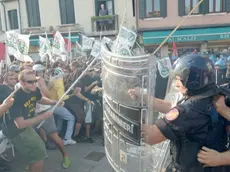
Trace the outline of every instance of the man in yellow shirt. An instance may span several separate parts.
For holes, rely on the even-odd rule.
[[[66,120],[67,122],[67,127],[64,139],[64,145],[69,145],[76,144],[76,140],[75,142],[72,138],[73,130],[74,132],[75,119],[74,115],[68,111],[65,107],[58,107],[54,110],[54,114],[56,114],[57,115],[59,119],[58,118],[57,127],[59,131],[62,127],[62,120]],[[58,100],[63,96],[65,91],[64,88],[64,83],[63,79],[64,73],[61,68],[58,67],[54,69],[53,76],[51,77],[51,81],[49,85],[50,94],[50,98],[53,100]],[[63,99],[65,100],[69,98],[69,96],[67,96]]]

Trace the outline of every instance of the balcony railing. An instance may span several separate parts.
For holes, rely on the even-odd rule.
[[[119,27],[118,29],[118,15],[107,15],[105,16],[95,16],[91,17],[91,20],[92,32],[99,32],[104,31],[102,32],[108,31],[106,32],[113,31],[118,31]]]

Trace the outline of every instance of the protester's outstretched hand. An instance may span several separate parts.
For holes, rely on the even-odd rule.
[[[13,98],[16,91],[12,92],[3,102],[3,105],[7,107],[8,108],[9,108],[13,105],[14,101],[14,98]]]
[[[201,147],[203,148],[199,151],[198,156],[198,161],[203,164],[204,164],[204,167],[211,167],[220,166],[221,162],[221,153],[217,152],[217,151],[210,149],[206,147]]]
[[[139,88],[135,88],[133,89],[129,89],[128,92],[129,96],[133,99],[135,99],[139,97],[140,97],[140,89]]]

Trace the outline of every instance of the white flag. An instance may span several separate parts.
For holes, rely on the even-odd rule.
[[[82,46],[77,42],[79,41],[76,41],[76,54],[81,55],[83,55],[83,50]]]
[[[26,35],[18,34],[18,41],[16,42],[18,42],[17,46],[18,44],[17,55],[15,57],[19,60],[24,62],[29,61],[29,62],[33,62],[33,61],[29,55],[30,39],[29,41],[30,35]]]
[[[17,43],[18,37],[18,33],[15,31],[7,31],[5,37],[6,35],[6,42],[7,50],[8,54],[15,56],[17,55],[18,46]]]
[[[106,37],[103,37],[102,42],[101,40],[102,45],[103,45],[107,44],[110,49],[112,49],[113,43],[113,42],[110,38]]]
[[[57,31],[54,37],[53,45],[52,50],[53,54],[56,55],[60,56],[62,55],[66,55],[68,54],[65,48],[65,43],[64,39],[61,34],[61,33]]]
[[[158,68],[160,75],[164,78],[168,77],[169,73],[170,70],[172,66],[171,61],[169,57],[164,57],[166,58],[159,59],[157,60]]]
[[[82,35],[82,46],[83,50],[89,50],[93,48],[93,46],[94,38],[90,38],[86,36]]]
[[[100,56],[101,48],[101,43],[99,41],[95,41],[90,55],[96,58]]]
[[[43,58],[47,55],[50,57],[52,57],[51,52],[52,54],[52,50],[49,39],[41,37],[40,35],[39,37],[40,43],[40,47],[39,54],[41,57],[41,59],[45,59]]]
[[[133,45],[134,45],[136,41],[137,35],[136,33],[124,27],[122,27],[119,33],[119,42],[122,44],[127,44],[131,47],[133,47]]]
[[[123,45],[119,47],[118,46],[118,51],[116,52],[120,55],[125,56],[132,56],[131,50],[130,49],[128,45],[126,44]]]

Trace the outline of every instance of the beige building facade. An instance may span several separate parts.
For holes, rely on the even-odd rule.
[[[2,31],[4,31],[0,35],[0,41],[4,41],[4,32],[11,30],[19,30],[23,33],[31,33],[31,47],[37,50],[38,42],[38,36],[42,35],[46,32],[50,39],[53,35],[54,31],[58,30],[62,33],[64,37],[68,37],[69,28],[71,30],[72,42],[79,41],[79,33],[83,33],[87,35],[96,37],[100,36],[100,17],[98,17],[101,4],[104,4],[106,9],[108,10],[108,25],[102,33],[109,36],[114,36],[118,32],[121,21],[124,14],[125,8],[126,10],[124,25],[125,27],[136,29],[136,18],[134,15],[134,0],[18,0],[7,0],[0,3],[0,11]]]
[[[141,36],[140,40],[143,45],[147,47],[153,47],[153,49],[159,45],[180,22],[182,20],[186,17],[186,19],[178,30],[172,37],[164,46],[161,53],[168,54],[168,50],[172,50],[172,42],[176,43],[178,49],[196,49],[200,51],[209,51],[213,52],[217,51],[221,51],[230,47],[230,0],[204,0],[202,4],[197,8],[193,14],[189,17],[186,16],[189,12],[197,4],[199,0],[138,0],[138,10],[137,25],[139,33]]]

